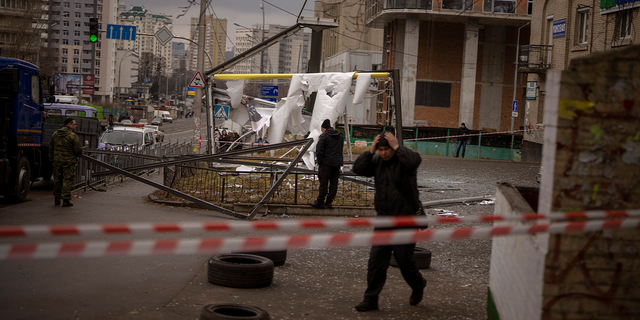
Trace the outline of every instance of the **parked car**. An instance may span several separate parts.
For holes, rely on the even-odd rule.
[[[150,128],[154,130],[154,134],[157,142],[163,142],[164,140],[164,132],[156,125],[145,125],[145,128]]]
[[[132,123],[132,121],[127,119],[126,120],[122,120],[122,125],[131,125]]]
[[[98,145],[99,148],[103,148],[106,150],[134,152],[139,152],[148,147],[152,146],[155,142],[153,129],[145,127],[144,125],[136,124],[131,125],[117,125],[103,134]]]
[[[148,120],[146,119],[140,119],[138,122],[138,123],[146,125],[149,124]]]
[[[152,119],[151,124],[152,125],[162,126],[163,120],[161,118],[157,117],[156,117]]]

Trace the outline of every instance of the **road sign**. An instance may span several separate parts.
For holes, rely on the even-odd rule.
[[[263,85],[262,88],[262,96],[273,96],[277,97],[278,96],[278,92],[279,90],[277,85],[275,86]]]
[[[264,97],[261,99],[266,100],[272,102],[277,103],[277,98],[273,97]]]
[[[174,37],[170,30],[165,26],[164,26],[159,30],[155,33],[156,40],[157,39],[163,46],[165,45],[173,39]]]
[[[196,73],[191,81],[188,86],[191,87],[200,88],[204,88],[204,81],[200,71],[196,71],[198,72]]]
[[[131,41],[135,40],[137,27],[135,26],[122,25],[112,24],[108,24],[106,32],[107,36],[107,39],[126,40],[131,40]]]
[[[513,118],[518,117],[518,113],[519,112],[515,111],[513,112],[512,113],[512,117],[515,117]]]
[[[216,119],[221,119],[228,120],[229,110],[229,106],[216,105],[215,104],[214,115]]]
[[[518,101],[516,100],[514,100],[512,106],[512,111],[518,111]]]

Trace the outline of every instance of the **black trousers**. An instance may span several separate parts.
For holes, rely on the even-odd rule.
[[[317,203],[321,204],[325,204],[325,196],[326,198],[326,203],[332,203],[337,193],[338,183],[340,171],[340,166],[334,166],[320,165],[318,172],[318,175],[320,183],[319,190],[319,194],[317,199]]]
[[[422,274],[416,266],[413,255],[415,244],[409,244],[405,245],[396,245],[374,246],[371,249],[368,265],[367,282],[367,287],[363,300],[377,303],[379,295],[383,288],[386,281],[387,274],[387,270],[389,266],[392,252],[397,261],[404,279],[413,290],[421,290],[423,282]]]

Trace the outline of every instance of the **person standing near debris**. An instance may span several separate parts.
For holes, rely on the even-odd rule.
[[[320,209],[327,208],[332,209],[332,203],[337,193],[338,182],[340,171],[340,167],[343,166],[343,135],[332,127],[329,119],[325,119],[321,126],[322,133],[319,138],[316,148],[316,156],[319,167],[318,171],[318,175],[320,183],[319,190],[319,194],[316,201],[309,204],[312,206]]]
[[[71,197],[71,190],[75,175],[77,159],[82,153],[82,145],[78,137],[75,132],[76,122],[73,118],[66,118],[64,122],[64,126],[56,131],[51,138],[49,148],[49,158],[52,163],[53,170],[54,184],[53,192],[55,199],[54,205],[58,205],[62,202],[62,207],[74,206],[70,201]]]
[[[464,136],[465,137],[458,137],[458,143],[455,155],[455,157],[459,157],[459,152],[462,148],[462,157],[464,158],[465,154],[467,141],[468,137]],[[466,127],[465,123],[461,123],[461,127],[458,128],[458,135],[466,135],[469,133],[469,129]]]
[[[352,171],[356,174],[375,178],[375,189],[374,204],[378,216],[412,216],[421,210],[421,205],[417,185],[417,170],[422,160],[420,155],[401,145],[391,132],[384,132],[375,138],[370,150],[363,153],[356,159]],[[364,295],[364,300],[355,306],[356,311],[365,311],[378,310],[378,297],[384,286],[392,252],[397,261],[404,279],[413,290],[409,300],[410,305],[417,305],[422,301],[424,289],[427,283],[416,266],[413,257],[415,243],[412,244],[372,246],[368,263],[367,278],[367,288]],[[376,227],[376,231],[382,230]]]

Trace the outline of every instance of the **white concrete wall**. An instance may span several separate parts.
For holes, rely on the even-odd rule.
[[[501,126],[503,85],[495,85],[504,83],[504,71],[506,30],[506,26],[493,26],[489,25],[485,27],[485,36],[483,50],[482,80],[479,119],[477,129],[490,128],[500,131]]]
[[[489,285],[493,298],[501,319],[514,319],[529,320],[540,319],[542,311],[543,287],[543,279],[546,255],[548,244],[548,234],[543,235],[527,236],[494,237],[492,241],[492,248]],[[495,214],[513,216],[534,211],[514,188],[511,189],[500,185],[496,193]],[[494,225],[512,225],[516,223],[502,222]]]

